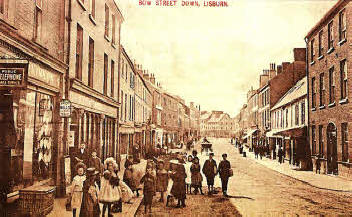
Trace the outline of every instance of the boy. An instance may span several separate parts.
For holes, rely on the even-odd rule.
[[[153,177],[153,172],[152,168],[148,167],[146,170],[146,173],[142,178],[140,182],[140,183],[144,183],[144,187],[143,191],[144,197],[145,213],[147,213],[148,208],[149,209],[149,213],[153,213],[151,209],[153,197],[155,194],[156,188],[155,190],[156,183],[154,175]]]

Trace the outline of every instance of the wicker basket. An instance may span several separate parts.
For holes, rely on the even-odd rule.
[[[19,191],[20,198],[19,199],[20,208],[22,213],[25,214],[32,216],[45,216],[51,212],[54,206],[55,188],[54,186],[31,186],[31,187],[23,189]]]

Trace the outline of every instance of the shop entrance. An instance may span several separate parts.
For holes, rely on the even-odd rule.
[[[331,123],[330,122],[327,128],[327,172],[330,174],[338,174],[337,155],[337,132],[335,124]]]

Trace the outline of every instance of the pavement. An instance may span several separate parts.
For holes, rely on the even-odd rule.
[[[352,180],[349,180],[346,178],[334,175],[318,174],[312,171],[306,171],[298,170],[298,167],[293,166],[286,162],[282,164],[279,163],[278,160],[274,160],[264,157],[260,160],[261,159],[255,159],[255,156],[253,152],[249,152],[248,149],[245,149],[247,157],[248,158],[256,161],[256,163],[263,165],[267,167],[284,175],[289,176],[293,178],[303,182],[313,187],[328,190],[346,192],[352,192]]]
[[[123,203],[123,206],[122,210],[124,210],[120,213],[113,213],[113,216],[118,216],[131,217],[135,216],[135,214],[141,203],[143,198],[143,194],[141,191],[139,197],[134,196],[134,197],[131,202],[131,204]],[[47,217],[72,217],[72,211],[66,211],[65,206],[66,198],[56,198],[54,202],[54,207],[52,211]],[[140,163],[135,165],[136,170],[142,170],[144,171],[146,164],[146,160],[141,160],[141,162]],[[120,171],[117,175],[122,179],[124,171],[124,167],[122,166]],[[102,210],[102,204],[100,204],[101,212]],[[79,212],[78,210],[77,212],[78,214],[75,216],[79,216]],[[107,212],[106,215],[107,217]]]

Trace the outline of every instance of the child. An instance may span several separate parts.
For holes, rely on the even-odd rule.
[[[108,212],[108,217],[112,216],[111,211],[112,213],[111,206],[112,204],[119,203],[119,202],[121,198],[119,186],[119,179],[115,172],[115,169],[118,168],[117,164],[113,158],[107,158],[104,163],[104,166],[106,170],[104,171],[103,176],[101,180],[101,188],[99,196],[99,201],[104,204],[103,205],[103,217],[105,214],[107,208]],[[122,212],[122,208],[117,210]]]
[[[137,188],[136,183],[133,178],[133,173],[132,164],[131,164],[125,169],[123,177],[123,181],[132,191],[133,192],[137,191],[136,192],[137,197],[139,197],[139,193]]]
[[[156,183],[157,181],[156,191],[161,193],[160,194],[161,196],[159,201],[162,202],[164,202],[164,193],[166,192],[168,183],[168,173],[164,168],[164,163],[163,161],[159,161],[158,164],[158,168],[156,172]]]
[[[318,170],[320,175],[321,165],[320,156],[317,156],[316,161],[316,175],[318,172]]]
[[[95,183],[97,171],[95,171],[95,168],[88,168],[87,171],[87,177],[83,184],[83,191],[82,202],[80,212],[80,217],[99,217],[100,215],[100,211],[98,199],[99,189],[96,183]]]
[[[78,210],[81,206],[83,193],[83,183],[86,179],[85,172],[86,167],[85,164],[81,163],[79,163],[76,165],[76,169],[77,175],[73,178],[71,192],[71,204],[72,208],[73,216],[74,217],[76,216],[77,208]]]
[[[153,196],[155,195],[155,187],[156,181],[155,183],[155,178],[153,175],[153,173],[152,168],[148,167],[146,173],[142,178],[140,182],[143,183],[144,183],[144,187],[143,192],[144,196],[145,214],[146,214],[148,209],[149,209],[149,213],[152,213],[151,207],[152,205]]]
[[[191,167],[193,159],[192,155],[189,155],[187,158],[187,160],[185,165],[186,175],[187,175],[186,182],[186,193],[192,194],[191,193]]]
[[[176,168],[175,172],[171,173],[171,177],[173,180],[173,185],[171,190],[171,194],[177,199],[178,199],[178,203],[177,208],[184,207],[186,207],[185,203],[186,195],[186,185],[185,181],[186,175],[184,165],[180,163],[178,163],[176,167]]]
[[[97,158],[97,153],[95,149],[94,151],[93,149],[92,154],[88,161],[88,167],[93,168],[95,168],[96,172],[98,172],[98,174],[96,176],[96,183],[97,183],[99,188],[101,187],[100,178],[101,175],[103,171],[103,167],[101,161],[101,160],[98,156]]]
[[[193,161],[192,165],[190,169],[191,173],[191,186],[195,188],[194,193],[197,194],[198,192],[199,189],[200,191],[200,192],[203,196],[202,187],[202,182],[203,178],[201,173],[200,170],[201,167],[199,163],[199,158],[197,157],[196,156],[193,160]]]

